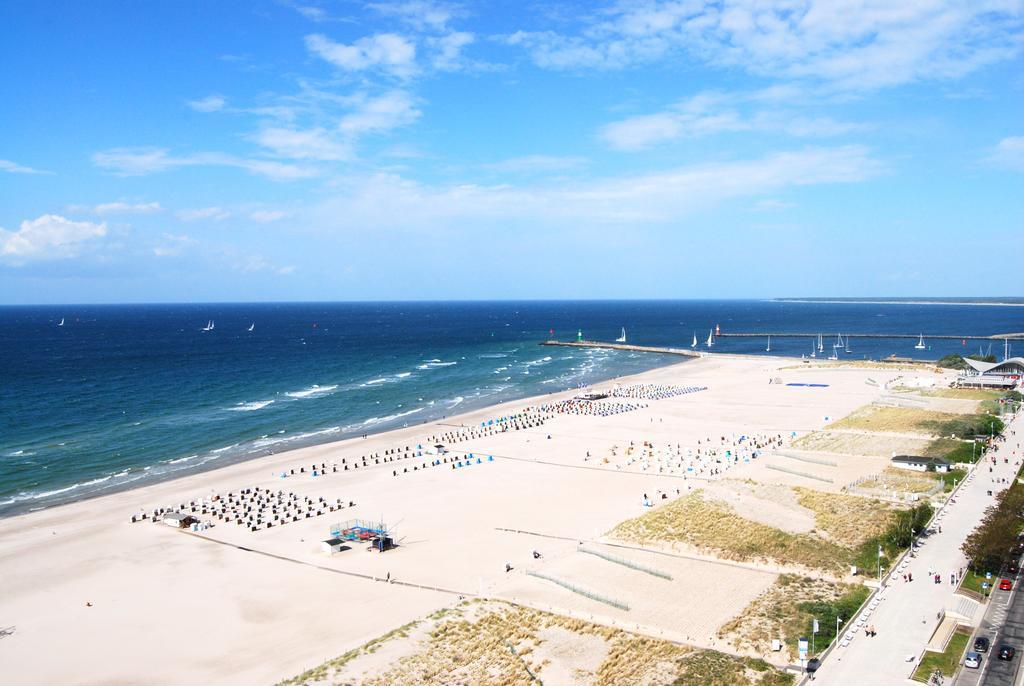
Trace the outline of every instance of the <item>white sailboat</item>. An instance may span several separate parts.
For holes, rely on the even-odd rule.
[[[850,341],[850,337],[849,333],[846,337],[845,342],[845,347],[844,352],[848,353],[852,352],[849,346]]]
[[[714,343],[713,338],[713,330],[709,330],[709,335],[706,342],[706,346],[708,347],[712,347]]]
[[[833,360],[838,360],[838,353],[837,355],[838,345],[833,344],[833,350],[832,354],[826,359]]]
[[[213,330],[214,326],[214,324],[213,320],[208,320],[208,321],[207,325],[200,331],[209,331]]]
[[[812,340],[812,351],[810,355],[811,358],[816,358],[816,349],[815,344],[813,338]]]
[[[62,318],[57,326],[62,327],[65,325],[65,320],[62,316]]]
[[[626,341],[626,333],[624,328],[622,328],[621,331],[621,335],[616,340],[615,338],[615,342],[620,343],[625,343]]]
[[[919,342],[913,347],[918,350],[922,350],[926,349],[926,345],[924,343],[923,338],[923,334],[919,337]]]
[[[769,334],[766,350],[766,352],[771,352],[771,338]]]
[[[824,350],[823,345],[822,334],[819,333],[817,346],[817,350],[818,352],[822,352]]]
[[[692,341],[691,348],[693,348],[697,347],[698,343],[695,332],[694,332]]]
[[[840,348],[844,347],[844,342],[841,333],[837,335],[837,341],[834,347],[838,347]]]
[[[253,322],[248,328],[248,332],[253,332],[254,330],[255,323]]]

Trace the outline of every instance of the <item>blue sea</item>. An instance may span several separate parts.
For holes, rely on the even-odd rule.
[[[982,335],[1024,331],[1024,308],[991,306],[752,301],[325,303],[0,307],[0,516],[123,489],[292,448],[419,423],[508,400],[567,389],[680,361],[678,357],[619,351],[542,347],[537,343],[552,336],[569,341],[581,329],[586,339],[612,341],[624,326],[630,343],[689,347],[694,334],[702,344],[715,324],[725,331],[822,331],[828,350],[837,333],[852,334],[850,358],[896,355],[935,359],[949,353],[979,352],[979,342],[927,341],[927,350],[914,350],[915,340],[857,339],[858,332]],[[719,338],[713,351],[764,354],[767,340]],[[807,339],[774,339],[771,354],[799,356],[811,352]],[[1002,356],[1001,342],[991,352]]]

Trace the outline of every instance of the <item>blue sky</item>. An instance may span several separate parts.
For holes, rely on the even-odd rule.
[[[3,3],[0,15],[0,303],[523,298],[699,298],[795,295],[1020,295],[1006,264],[972,258],[986,243],[1006,257],[1024,248],[1024,0],[947,2],[878,0],[559,3],[323,2]]]

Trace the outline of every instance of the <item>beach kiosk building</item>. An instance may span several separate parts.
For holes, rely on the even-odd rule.
[[[916,456],[898,455],[891,458],[891,462],[893,467],[915,471],[924,472],[932,471],[940,473],[948,473],[952,465],[945,460],[939,458]]]

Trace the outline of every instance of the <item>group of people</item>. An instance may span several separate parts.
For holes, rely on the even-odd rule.
[[[613,466],[619,470],[636,470],[653,473],[700,477],[717,476],[740,464],[747,463],[759,457],[764,450],[782,448],[783,440],[782,434],[758,434],[699,439],[696,445],[684,446],[680,443],[668,444],[658,447],[651,441],[644,440],[641,446],[636,446],[632,440],[624,449],[615,444],[610,450],[610,455],[600,458],[600,464]],[[583,461],[589,461],[593,458],[588,450]]]
[[[544,405],[536,408],[528,407],[515,415],[505,416],[483,422],[478,426],[462,427],[458,429],[430,436],[426,439],[429,444],[452,444],[502,433],[540,427],[550,418],[551,412],[546,410]]]

